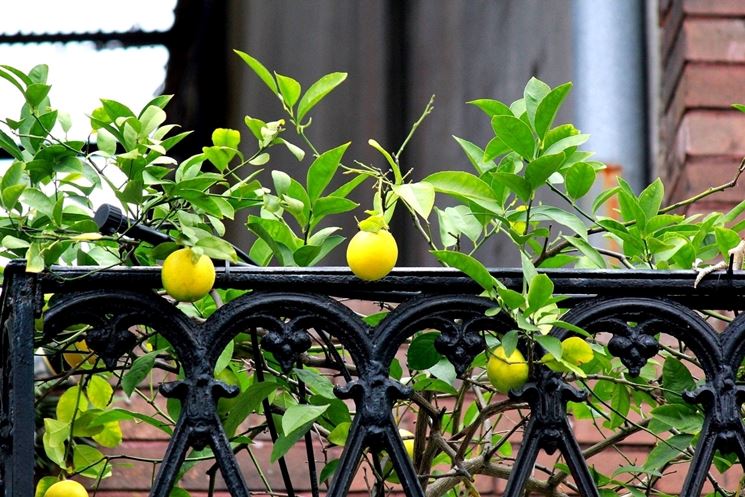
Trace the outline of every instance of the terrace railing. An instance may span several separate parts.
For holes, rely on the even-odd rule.
[[[504,312],[489,317],[485,312],[495,304],[479,295],[478,286],[460,272],[444,269],[398,269],[378,282],[362,282],[342,268],[293,269],[233,267],[218,270],[216,287],[252,290],[222,307],[199,324],[154,291],[160,287],[159,268],[55,268],[40,274],[26,273],[22,263],[12,263],[5,268],[2,298],[2,388],[0,399],[0,486],[5,497],[34,496],[34,351],[70,325],[88,324],[87,345],[112,369],[136,346],[133,325],[144,325],[157,331],[171,344],[183,368],[183,379],[162,384],[161,394],[181,400],[182,408],[150,495],[167,497],[189,450],[211,447],[227,488],[234,497],[251,495],[216,410],[217,399],[235,394],[235,388],[215,379],[212,373],[220,353],[238,333],[250,334],[257,371],[263,369],[256,348],[271,352],[285,373],[297,366],[314,339],[327,341],[329,352],[340,347],[351,360],[351,366],[332,354],[326,367],[337,370],[344,383],[334,389],[335,396],[355,401],[354,417],[336,472],[324,494],[335,497],[346,496],[364,453],[386,450],[407,496],[423,496],[422,483],[406,451],[392,413],[396,402],[414,396],[413,390],[388,375],[391,361],[412,335],[427,328],[441,332],[434,345],[460,375],[486,347],[483,331],[505,333],[515,326]],[[745,464],[745,435],[741,413],[745,390],[736,377],[745,354],[745,316],[737,316],[723,332],[715,330],[697,311],[701,309],[742,309],[745,305],[745,275],[740,271],[713,273],[694,289],[694,271],[586,270],[547,270],[568,311],[562,319],[595,334],[608,334],[608,349],[634,376],[659,351],[661,334],[670,335],[684,344],[697,360],[705,379],[694,391],[682,392],[685,402],[702,406],[705,418],[680,495],[700,496],[716,450],[737,455],[741,464]],[[540,451],[561,453],[580,496],[601,495],[567,417],[567,402],[583,402],[588,394],[545,367],[538,367],[527,384],[509,395],[529,406],[529,417],[504,494],[510,497],[522,496]],[[339,298],[396,303],[392,311],[377,325],[369,326]],[[491,273],[509,288],[521,290],[524,280],[518,269],[496,269]],[[313,453],[309,451],[310,494],[320,494]],[[35,331],[35,320],[41,313],[45,294],[56,294],[44,314],[43,334]],[[269,415],[266,421],[275,438],[277,428]],[[295,494],[288,476],[286,493]],[[280,460],[283,475],[287,476],[286,465]],[[554,329],[559,338],[568,332]]]

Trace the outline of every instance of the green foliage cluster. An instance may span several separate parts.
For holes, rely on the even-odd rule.
[[[69,118],[51,105],[45,65],[26,72],[0,65],[0,76],[24,95],[21,115],[0,121],[0,147],[13,158],[0,179],[0,241],[4,258],[26,258],[28,271],[40,271],[54,264],[98,266],[156,264],[177,247],[186,246],[214,258],[237,261],[236,249],[224,239],[226,222],[238,220],[255,236],[248,255],[261,265],[306,266],[317,264],[345,240],[330,220],[361,207],[348,196],[366,180],[374,185],[368,215],[387,223],[400,205],[442,264],[459,269],[475,280],[495,305],[488,313],[508,313],[519,327],[503,335],[486,334],[489,348],[501,345],[509,356],[521,342],[543,347],[553,367],[591,392],[588,402],[570,406],[574,417],[613,431],[616,444],[641,431],[657,440],[645,461],[632,460],[610,474],[594,473],[604,495],[664,495],[653,489],[661,474],[688,459],[704,418],[698,408],[681,400],[680,392],[693,389],[701,380],[694,357],[682,347],[669,347],[644,367],[639,378],[631,378],[603,344],[562,319],[562,300],[542,267],[690,269],[699,261],[725,257],[739,242],[745,201],[729,212],[687,217],[675,211],[733,184],[723,185],[668,207],[660,179],[637,194],[625,181],[587,201],[604,166],[583,148],[589,137],[570,124],[555,124],[556,117],[571,88],[570,82],[553,88],[533,77],[526,85],[523,97],[509,104],[487,98],[468,102],[486,116],[494,135],[483,147],[455,136],[470,170],[442,170],[417,181],[400,161],[406,145],[434,107],[431,100],[397,151],[389,151],[373,139],[368,144],[380,153],[382,166],[344,161],[349,142],[321,152],[305,132],[312,123],[311,110],[347,78],[345,73],[326,74],[304,91],[298,80],[272,71],[247,53],[236,52],[279,102],[284,117],[271,121],[245,116],[245,130],[217,129],[202,152],[178,162],[170,151],[189,133],[166,121],[167,96],[156,97],[136,113],[120,102],[104,99],[90,114],[91,142],[68,139]],[[87,477],[96,482],[111,475],[126,454],[111,455],[122,441],[121,421],[144,422],[170,436],[181,409],[177,401],[162,402],[154,386],[161,373],[182,374],[170,345],[153,330],[138,326],[138,348],[114,372],[87,361],[39,379],[39,402],[50,401],[54,409],[43,418],[42,458],[50,475],[39,481],[38,496],[61,475]],[[524,416],[519,407],[496,392],[485,376],[489,352],[480,353],[462,379],[457,377],[451,364],[433,348],[437,331],[423,330],[412,337],[405,361],[393,360],[390,377],[413,387],[416,399],[398,406],[396,416],[417,419],[416,464],[422,472],[442,475],[468,462],[472,474],[493,473],[512,459],[513,432],[497,431],[501,419]],[[252,424],[250,415],[272,405],[280,432],[271,455],[273,463],[309,432],[325,445],[343,446],[353,418],[349,406],[334,396],[332,379],[342,365],[329,360],[334,345],[319,339],[304,359],[305,365],[285,377],[270,352],[253,358],[252,336],[241,333],[224,349],[213,374],[221,381],[241,387],[237,399],[222,399],[218,407],[233,447],[252,456],[253,439],[266,430],[265,424]],[[120,235],[101,235],[92,219],[92,193],[104,191],[113,196],[132,221],[167,232],[174,240],[155,246]],[[525,284],[522,291],[509,290],[478,261],[484,243],[498,235],[521,255]],[[583,365],[562,356],[566,348],[548,332],[555,327],[588,338],[595,358]],[[196,303],[179,306],[198,321],[245,292],[219,289]],[[85,337],[86,327],[77,327],[46,343],[39,329],[38,346],[51,358]],[[429,481],[429,495],[455,495],[476,490],[467,478],[439,478]],[[370,486],[379,490],[396,484],[379,453],[369,455]],[[566,468],[560,460],[543,479],[531,479],[536,491],[551,495],[557,485],[568,485]],[[305,176],[275,168],[271,154],[276,146],[286,148],[304,168]],[[147,413],[129,409],[116,402],[120,396],[142,398],[151,408]],[[182,472],[211,457],[210,449],[189,454]],[[339,460],[329,456],[318,480],[327,483]],[[718,470],[727,472],[734,459],[722,453],[715,459]],[[384,307],[364,319],[373,327],[388,313]],[[543,191],[553,192],[562,206],[545,204]],[[611,199],[618,204],[617,212],[599,215]],[[456,206],[438,207],[441,195],[456,201]],[[348,179],[329,192],[333,180],[344,173]],[[271,184],[261,184],[258,174],[267,168]],[[606,448],[605,441],[587,450],[590,456]],[[717,488],[718,495],[732,495],[730,490]],[[178,487],[172,495],[189,495]],[[268,492],[270,485],[257,465]]]

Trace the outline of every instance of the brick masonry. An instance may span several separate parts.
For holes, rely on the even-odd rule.
[[[661,101],[660,136],[662,154],[657,173],[667,185],[668,200],[672,202],[687,198],[707,188],[717,186],[733,179],[740,161],[745,155],[745,115],[730,106],[734,103],[745,103],[745,2],[737,0],[660,0],[658,4],[660,24],[661,84],[659,97]],[[745,180],[735,188],[709,197],[705,204],[694,208],[698,212],[711,208],[724,211],[744,198]]]

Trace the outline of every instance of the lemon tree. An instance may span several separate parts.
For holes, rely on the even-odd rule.
[[[43,64],[26,71],[0,65],[0,82],[24,97],[18,114],[0,119],[0,148],[12,159],[0,176],[0,256],[25,259],[31,273],[55,264],[106,267],[123,264],[160,266],[164,290],[186,314],[199,322],[245,292],[215,288],[215,261],[251,261],[259,265],[312,266],[346,245],[347,265],[363,281],[384,278],[396,264],[400,248],[388,227],[398,215],[429,244],[433,261],[459,270],[473,279],[493,305],[488,316],[503,315],[515,327],[507,332],[483,331],[484,349],[460,375],[435,346],[442,330],[424,329],[413,334],[406,353],[386,365],[391,378],[412,388],[416,395],[396,405],[395,419],[413,418],[418,431],[427,432],[423,453],[414,458],[414,435],[400,431],[406,451],[442,493],[475,492],[468,479],[447,477],[456,465],[503,476],[514,458],[510,434],[494,428],[525,414],[503,394],[529,383],[540,367],[590,392],[590,404],[571,406],[572,415],[611,430],[623,427],[619,441],[648,425],[657,445],[645,463],[606,475],[597,470],[597,480],[608,495],[636,494],[668,468],[690,457],[690,447],[703,421],[702,413],[679,395],[702,380],[686,350],[664,350],[636,381],[628,378],[608,352],[606,343],[561,320],[566,310],[543,268],[601,268],[690,269],[696,260],[710,261],[725,256],[741,241],[745,202],[724,213],[688,217],[676,211],[729,187],[729,183],[665,207],[665,186],[657,179],[638,193],[622,178],[594,199],[589,196],[603,167],[585,147],[591,137],[571,124],[554,122],[573,85],[567,83],[552,87],[534,77],[527,82],[522,96],[511,103],[485,97],[468,102],[491,135],[485,144],[458,137],[451,145],[464,151],[462,167],[422,176],[402,160],[404,149],[435,109],[431,99],[396,150],[369,139],[377,160],[366,163],[348,156],[349,143],[343,136],[328,150],[318,147],[308,134],[315,108],[348,77],[345,72],[332,72],[307,85],[271,69],[246,52],[235,52],[277,103],[270,120],[247,115],[240,129],[218,128],[198,150],[175,152],[188,133],[167,119],[169,96],[157,96],[138,110],[105,97],[89,114],[92,143],[67,138],[69,118],[49,100],[48,70]],[[120,422],[136,420],[170,436],[181,411],[178,402],[160,402],[156,389],[141,388],[166,372],[180,379],[184,373],[169,343],[150,328],[131,327],[137,343],[132,354],[112,371],[103,371],[86,341],[90,328],[70,327],[39,350],[65,359],[72,368],[38,380],[37,388],[41,433],[37,497],[85,497],[86,488],[68,477],[87,478],[93,485],[125,468],[114,465],[104,449],[120,449],[123,436]],[[212,372],[219,381],[239,389],[238,396],[217,404],[224,429],[236,449],[250,451],[253,439],[268,428],[262,425],[243,431],[246,421],[270,408],[276,416],[279,440],[271,454],[272,463],[288,453],[294,442],[313,435],[326,444],[343,445],[353,420],[348,405],[337,398],[327,366],[335,348],[319,339],[287,378],[279,374],[271,353],[255,358],[250,334],[240,334],[225,347]],[[480,259],[495,238],[510,245],[520,257],[524,284],[510,288],[492,276]],[[109,195],[128,219],[121,233],[99,233],[91,199],[102,192]],[[381,495],[398,485],[378,453],[371,452],[364,461],[372,494]],[[243,225],[252,238],[244,253],[226,240],[226,223]],[[133,237],[137,225],[159,230],[168,239],[155,244]],[[341,233],[339,216],[362,218],[357,233]],[[142,400],[148,411],[116,406],[116,396]],[[319,483],[327,482],[339,461],[331,456],[319,473]],[[390,307],[384,305],[364,319],[372,327],[384,319]],[[362,205],[349,197],[363,184],[372,192]],[[714,459],[718,470],[726,473],[734,461],[726,453]],[[290,152],[292,165],[275,159],[277,148]],[[534,488],[557,488],[535,477]],[[499,470],[482,465],[486,454]],[[551,192],[558,202],[546,203],[544,192]],[[45,342],[39,320],[36,340]],[[707,319],[729,319],[713,312]],[[345,371],[355,371],[343,356]],[[558,469],[551,478],[563,480]]]

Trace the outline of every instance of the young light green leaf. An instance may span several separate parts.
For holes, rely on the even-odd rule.
[[[658,213],[664,197],[664,186],[660,178],[657,178],[641,192],[638,198],[639,205],[645,214],[647,219],[651,218]]]
[[[309,168],[307,174],[307,192],[312,204],[318,199],[333,177],[339,166],[341,160],[350,143],[348,142],[323,153],[318,157],[314,161]]]
[[[530,124],[535,128],[535,120],[537,108],[544,98],[552,89],[544,82],[532,76],[524,88],[524,99],[527,113]]]
[[[398,164],[393,158],[388,151],[384,148],[374,139],[368,140],[368,144],[380,153],[386,160],[391,168],[394,175],[394,182],[397,186],[403,183],[403,178]]]
[[[543,138],[546,132],[551,126],[555,118],[559,108],[572,87],[572,83],[568,82],[554,88],[541,100],[535,113],[535,124],[534,126],[539,138]]]
[[[325,413],[329,406],[327,405],[320,405],[320,406],[305,404],[292,405],[287,409],[282,417],[282,429],[285,437],[301,427],[315,420]]]
[[[443,193],[458,199],[472,202],[489,211],[497,214],[501,213],[501,209],[496,201],[494,193],[487,183],[475,176],[469,173],[460,171],[442,171],[431,174],[422,181],[432,184],[436,192]]]
[[[559,170],[565,160],[565,156],[562,152],[555,155],[544,155],[529,163],[526,167],[525,174],[525,178],[528,182],[532,190],[536,190],[545,183],[552,174]]]
[[[486,267],[478,260],[466,254],[456,251],[440,250],[431,252],[439,261],[448,266],[458,269],[470,277],[484,289],[489,292],[503,285],[491,275]]]
[[[275,95],[279,95],[277,84],[271,74],[261,62],[244,52],[237,50],[233,50],[259,77]]]
[[[569,196],[574,199],[579,199],[588,193],[595,181],[596,175],[594,168],[589,164],[585,162],[578,162],[567,169],[564,174],[566,191]]]
[[[585,143],[589,139],[590,135],[588,134],[577,134],[562,139],[553,144],[544,151],[545,155],[557,154],[566,150],[573,147],[577,147]]]
[[[300,100],[297,110],[297,122],[301,123],[306,114],[332,90],[346,79],[347,73],[336,72],[325,75],[311,85]]]
[[[549,277],[546,274],[540,273],[534,276],[529,282],[528,289],[528,299],[529,311],[534,311],[544,306],[548,301],[552,295],[554,287],[553,283]]]
[[[496,115],[512,115],[512,112],[508,106],[499,101],[491,99],[478,99],[467,102],[469,104],[476,106],[486,114],[490,118]]]
[[[275,71],[275,76],[279,91],[283,99],[289,108],[293,107],[299,98],[301,91],[301,85],[293,78],[279,74]]]
[[[605,260],[601,254],[589,243],[585,239],[563,235],[562,236],[564,239],[578,250],[585,256],[598,268],[606,268],[607,266]]]
[[[122,389],[129,397],[133,393],[135,388],[145,379],[152,369],[156,358],[160,351],[154,351],[138,357],[134,360],[129,370],[123,375],[121,383]]]
[[[399,185],[394,185],[392,189],[411,209],[424,219],[427,219],[433,207],[435,198],[435,190],[433,185],[428,182],[420,182],[418,183],[407,183]]]
[[[479,174],[480,175],[487,171],[496,167],[496,164],[491,160],[486,160],[485,157],[486,153],[481,148],[469,141],[453,135],[453,137],[461,147],[469,160]]]

